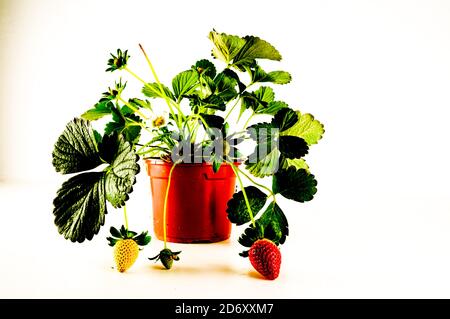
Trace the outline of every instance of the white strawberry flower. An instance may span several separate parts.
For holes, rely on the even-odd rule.
[[[159,128],[164,126],[167,125],[169,119],[169,115],[167,111],[163,111],[163,112],[154,113],[151,117],[149,121],[150,123],[149,122],[150,127],[155,128]]]

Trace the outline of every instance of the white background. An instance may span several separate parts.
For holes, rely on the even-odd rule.
[[[0,297],[263,297],[268,298],[291,297],[450,297],[450,200],[449,196],[450,78],[450,1],[192,1],[3,1],[0,5],[0,189],[1,210]],[[136,265],[125,276],[112,270],[112,253],[105,240],[108,226],[121,224],[121,212],[110,209],[106,225],[92,242],[80,245],[67,242],[57,233],[52,216],[52,200],[59,185],[65,178],[55,173],[51,165],[51,153],[54,143],[68,121],[94,104],[102,93],[118,76],[104,72],[108,53],[118,48],[128,48],[131,55],[130,67],[150,81],[151,77],[136,44],[141,43],[146,47],[162,80],[168,84],[176,73],[190,67],[198,58],[209,58],[211,46],[206,34],[213,28],[221,32],[258,35],[274,44],[283,55],[283,62],[266,66],[290,71],[293,76],[292,84],[276,88],[277,98],[304,112],[312,113],[325,124],[326,132],[323,140],[310,151],[308,161],[319,182],[319,191],[314,201],[302,204],[280,200],[290,222],[290,236],[282,248],[283,262],[281,275],[276,282],[261,280],[247,261],[237,255],[240,248],[234,241],[243,229],[235,229],[229,242],[211,245],[172,245],[183,250],[182,259],[171,271],[164,271],[144,259],[158,252],[162,244],[155,239],[142,253]],[[137,230],[151,227],[151,207],[147,177],[142,171],[129,205],[131,227]],[[130,79],[131,93],[140,87]]]

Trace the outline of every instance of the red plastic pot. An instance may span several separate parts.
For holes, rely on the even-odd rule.
[[[231,232],[231,224],[226,214],[227,203],[234,193],[235,187],[235,175],[230,165],[223,164],[217,173],[213,172],[212,165],[207,163],[190,164],[180,163],[174,169],[172,175],[168,198],[167,211],[167,240],[171,242],[183,243],[206,242],[216,242],[228,239]],[[169,173],[173,164],[159,160],[145,159],[147,170],[150,180],[152,195],[154,230],[157,239],[163,240],[164,227],[163,220],[164,201],[168,182]]]

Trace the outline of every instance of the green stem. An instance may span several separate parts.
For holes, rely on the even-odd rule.
[[[124,70],[125,70],[129,73],[139,81],[143,83],[146,87],[148,85],[147,82],[146,82],[136,74],[127,67],[125,67]]]
[[[264,189],[268,191],[273,198],[274,203],[275,201],[275,195],[271,189],[261,184],[256,182],[247,174],[243,171],[237,167],[237,170],[246,177],[249,181],[255,185]]]
[[[151,147],[151,144],[155,142],[154,141],[150,141],[140,147],[137,151],[137,153],[141,152],[142,151],[147,147]]]
[[[167,186],[164,203],[163,216],[163,234],[164,244],[164,248],[167,249],[167,226],[166,222],[167,218],[167,205],[169,192],[171,181],[172,174],[174,170],[174,169],[178,163],[173,163],[173,165],[170,170],[168,178]]]
[[[152,86],[149,85],[149,84],[136,74],[127,67],[125,67],[124,70],[126,71],[134,77],[139,81],[143,83],[145,87],[149,88],[152,91],[156,93]],[[170,103],[171,102],[167,102],[168,98],[165,94],[164,90],[162,90],[162,95],[163,93],[166,99],[166,103],[168,104],[169,110],[173,117],[174,118],[176,118],[174,111]]]
[[[234,109],[237,105],[240,100],[240,96],[239,95],[235,103],[232,107],[227,114],[224,119],[224,122],[226,122],[227,118],[228,118]]]
[[[205,128],[209,128],[209,126],[201,115],[197,114],[191,113],[185,122],[185,127],[186,125],[188,129],[191,136],[191,142],[195,141],[196,137],[197,131],[196,131],[198,127],[198,123],[191,129],[189,125],[189,122],[193,119],[200,119],[203,124],[204,124]]]
[[[127,214],[126,205],[124,205],[124,213],[125,227],[128,232],[128,221]]]
[[[197,122],[192,129],[191,136],[192,134],[192,142],[194,142],[195,141],[197,137],[197,133],[200,126],[199,122],[198,124]]]
[[[127,121],[127,120],[121,112],[116,105],[111,106],[113,107],[113,108],[122,120],[122,121],[126,123]]]
[[[243,91],[239,93],[236,103],[233,106],[229,111],[225,117],[224,119],[226,122],[226,120],[230,115],[234,109],[237,105],[240,100],[240,97],[241,99],[243,93],[255,83],[252,82],[248,85],[247,85]],[[228,69],[228,66],[227,67]]]
[[[140,153],[136,153],[141,156],[147,155],[149,157],[154,157],[156,155],[160,155],[162,151],[163,151],[167,154],[169,154],[171,153],[165,150],[160,150],[158,148],[154,148],[147,151]]]
[[[191,113],[187,118],[185,121],[183,129],[184,128],[188,127],[187,128],[188,130],[190,135],[192,135],[192,131],[190,127],[189,123],[192,119],[192,117],[194,113]]]
[[[246,192],[241,179],[238,172],[235,167],[233,163],[230,163],[230,165],[234,173],[238,180],[247,208],[253,227],[255,228],[256,226],[253,213],[247,196]]]
[[[209,126],[201,115],[197,114],[194,114],[190,116],[192,120],[193,119],[196,118],[201,120],[205,127],[205,128],[209,128]]]
[[[244,125],[244,129],[248,127],[247,126],[252,118],[255,114],[252,109],[252,113],[245,123]]]
[[[145,155],[149,153],[153,152],[157,150],[161,152],[163,152],[167,154],[170,154],[170,151],[166,148],[159,146],[147,146],[151,149],[143,151],[137,151],[136,154],[140,156]]]
[[[127,106],[136,113],[146,120],[150,119],[142,113],[139,109],[135,107],[130,103],[126,101],[122,98],[119,96],[118,95],[118,100],[125,104]]]
[[[160,87],[161,93],[165,95],[165,93],[161,84],[154,68],[149,58],[141,44],[139,44],[139,46],[144,55],[145,58],[149,66],[154,77],[156,82],[158,83]]]
[[[141,127],[150,133],[154,133],[147,127],[146,127],[144,123],[138,122],[132,119],[128,118],[126,118],[125,121],[129,123],[132,123],[130,124],[125,124],[128,126],[139,126]]]
[[[144,55],[145,58],[155,79],[155,80],[159,86],[161,93],[166,101],[167,105],[171,108],[170,101],[166,94],[162,84],[161,83],[154,68],[152,63],[144,49],[140,43],[139,46]],[[185,117],[180,107],[176,102],[175,105],[176,109],[177,107],[178,114],[177,119],[178,117],[178,122],[177,122],[180,129],[181,129],[182,119],[185,118]]]

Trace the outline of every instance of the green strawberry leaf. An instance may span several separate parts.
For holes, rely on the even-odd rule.
[[[239,51],[234,57],[233,62],[233,66],[234,66],[241,70],[245,70],[245,67],[251,66],[255,64],[255,59],[267,59],[271,60],[280,61],[282,57],[278,51],[275,47],[266,41],[254,36],[246,36],[244,39],[245,43]]]
[[[255,242],[260,239],[264,238],[263,228],[262,230],[256,223],[256,228],[251,225],[246,228],[243,234],[239,237],[238,241],[242,246],[250,248],[253,244]],[[239,254],[243,257],[248,257],[248,251],[245,251]]]
[[[273,101],[275,96],[273,89],[269,87],[265,86],[261,86],[260,88],[253,92],[256,98],[260,103],[264,103],[267,105],[268,103]]]
[[[275,47],[266,41],[254,36],[247,36],[243,38],[235,35],[230,35],[223,33],[219,33],[214,30],[209,33],[209,38],[213,43],[212,55],[218,59],[223,61],[242,71],[244,71],[246,67],[250,67],[256,64],[256,59],[266,59],[280,61],[281,57],[280,53],[275,48]]]
[[[306,142],[301,138],[294,136],[279,136],[279,148],[282,155],[285,158],[291,159],[304,157],[308,152],[308,146]]]
[[[284,108],[288,108],[288,104],[284,103],[286,102],[278,101],[272,101],[268,103],[267,106],[256,111],[255,113],[259,114],[263,114],[274,115],[280,110]]]
[[[105,172],[89,172],[77,175],[64,182],[62,186],[58,191],[53,203],[54,207],[53,213],[55,217],[55,223],[60,234],[74,242],[83,242],[85,239],[90,240],[96,235],[104,224],[107,211],[105,197]]]
[[[116,155],[110,166],[107,169],[107,173],[105,179],[106,199],[116,208],[122,207],[129,198],[128,194],[133,190],[133,185],[136,180],[135,175],[139,173],[140,169],[139,165],[137,163],[138,157],[133,150],[132,146],[129,142],[125,141],[122,135],[118,135],[118,146]]]
[[[246,41],[238,36],[230,35],[223,33],[219,33],[214,30],[209,33],[209,39],[213,42],[214,48],[213,46],[212,52],[213,56],[218,59],[223,61],[228,64],[232,61],[235,56],[244,45]]]
[[[207,98],[215,92],[216,88],[216,84],[213,79],[208,76],[202,73],[199,77],[199,83],[195,88],[195,90],[191,91],[189,95],[186,95],[186,97],[190,98],[194,95],[199,96],[197,97],[201,99],[205,99]]]
[[[104,98],[103,98],[91,109],[82,114],[81,117],[86,120],[97,120],[107,115],[111,115],[111,110],[114,105],[111,101],[110,99]]]
[[[308,145],[317,144],[322,137],[324,133],[324,126],[317,120],[315,120],[313,115],[309,114],[301,114],[301,112],[297,111],[298,120],[295,124],[280,134],[284,135],[288,135],[300,137],[304,139],[308,144]]]
[[[244,92],[242,95],[241,115],[244,110],[250,108],[257,114],[265,114],[274,115],[280,111],[281,109],[288,108],[287,104],[281,101],[274,101],[275,95],[272,88],[266,86],[262,86],[257,90],[253,92]]]
[[[298,117],[297,113],[291,109],[289,108],[283,108],[277,112],[272,120],[272,124],[273,126],[278,128],[280,132],[284,132],[288,129],[292,127],[297,123]],[[290,134],[284,134],[287,135],[292,135]]]
[[[268,75],[262,79],[260,79],[260,82],[270,82],[275,84],[279,84],[283,85],[284,84],[288,84],[292,79],[291,74],[285,71],[272,71],[266,74]]]
[[[179,100],[182,96],[191,94],[196,88],[198,84],[199,80],[199,73],[193,70],[188,70],[182,72],[175,76],[175,77],[172,81],[172,86],[175,98]]]
[[[227,68],[222,71],[222,73],[223,73],[227,76],[233,79],[237,82],[239,90],[239,93],[241,93],[246,89],[246,85],[240,81],[240,79],[236,72],[235,72],[232,70]]]
[[[100,144],[102,140],[102,136],[98,131],[94,130],[93,129],[94,135],[94,137],[97,145],[99,145]]]
[[[279,193],[286,198],[294,200],[298,202],[304,202],[312,200],[314,196],[317,191],[317,182],[314,177],[314,175],[310,174],[307,170],[303,169],[297,169],[291,166],[287,169],[281,169],[274,175],[272,183],[272,188],[274,193]]]
[[[274,202],[272,202],[258,220],[256,221],[255,226],[251,225],[247,228],[238,240],[241,245],[250,248],[256,240],[267,238],[277,245],[284,243],[289,233],[288,222],[281,208]],[[239,254],[244,257],[247,257],[247,250]]]
[[[243,92],[241,96],[241,110],[239,116],[240,117],[244,111],[248,109],[252,109],[253,110],[258,109],[260,103],[252,92]]]
[[[263,141],[263,142],[267,143],[267,141],[273,139],[272,136],[274,135],[274,131],[272,129],[276,128],[273,124],[265,122],[261,122],[263,123],[258,123],[251,126],[247,128],[247,132],[250,136],[251,138],[257,142]]]
[[[255,149],[253,153],[249,155],[249,158],[245,161],[246,169],[253,175],[260,178],[272,175],[278,171],[279,165],[279,159],[281,154],[279,150],[275,148],[270,151],[266,155],[262,157],[258,157],[258,154],[265,153],[261,151],[261,147],[267,150],[271,149],[266,144],[258,144]]]
[[[290,82],[292,78],[291,77],[291,76],[288,72],[284,71],[274,71],[267,73],[258,65],[257,65],[252,69],[250,70],[251,76],[251,81],[252,83],[265,82],[270,82],[276,84],[286,84]]]
[[[170,90],[169,88],[162,84],[161,85],[163,89],[163,92],[161,89],[159,84],[157,83],[146,83],[142,89],[142,93],[148,97],[151,98],[163,98],[167,97],[172,100],[176,100],[173,94]]]
[[[210,128],[215,128],[220,129],[223,127],[224,123],[224,118],[220,116],[216,115],[212,115],[203,113],[198,114],[201,116],[208,126]],[[202,122],[201,122],[202,124],[204,123]]]
[[[278,135],[277,131],[274,131],[275,128],[273,124],[269,123],[259,123],[249,127],[247,131],[251,138],[257,142],[254,151],[250,154],[245,162],[246,168],[250,173],[257,177],[263,177],[272,175],[279,169],[279,159],[281,154],[276,142]]]
[[[86,239],[91,240],[104,223],[104,219],[107,212],[106,203],[107,198],[116,208],[124,205],[135,181],[135,176],[139,171],[138,159],[130,143],[126,141],[122,135],[105,136],[98,147],[90,122],[82,119],[74,119],[66,127],[55,146],[54,155],[61,151],[61,147],[58,142],[63,140],[70,145],[69,149],[82,150],[74,153],[74,156],[67,156],[64,163],[56,162],[64,168],[80,168],[80,152],[89,149],[90,151],[83,154],[83,160],[87,162],[96,163],[95,165],[81,167],[91,169],[101,164],[100,154],[104,156],[110,164],[104,171],[84,173],[75,176],[66,181],[58,191],[55,199],[53,212],[55,216],[55,222],[59,231],[65,238],[75,242],[82,242]],[[71,170],[75,173],[79,170]]]
[[[200,74],[203,74],[209,77],[210,78],[214,78],[216,75],[216,69],[214,64],[210,61],[206,59],[204,59],[197,61],[192,67],[192,69],[196,71]]]
[[[130,98],[128,102],[137,108],[144,108],[149,110],[152,111],[152,107],[150,101],[148,100],[144,100],[136,98]],[[134,112],[135,111],[131,112],[134,113]]]
[[[120,111],[115,108],[113,110],[113,116],[112,121],[106,124],[105,129],[105,134],[111,134],[115,132],[121,134],[123,134],[126,140],[133,144],[139,141],[140,136],[142,128],[141,126],[137,126],[134,122],[142,123],[142,120],[139,116],[132,114],[134,112],[125,105]]]
[[[300,158],[288,159],[290,158],[286,158],[282,160],[281,168],[286,170],[287,169],[292,166],[298,170],[299,169],[305,169],[309,174],[309,167],[305,160]]]
[[[217,110],[224,111],[226,110],[226,106],[224,101],[220,96],[214,95],[212,95],[207,98],[203,100],[200,101],[200,103],[201,107],[206,108],[214,109]]]
[[[227,206],[228,219],[233,223],[237,225],[241,225],[251,221],[242,190],[238,192],[234,194],[232,198],[228,201]],[[245,192],[247,196],[252,212],[255,218],[258,213],[264,206],[267,199],[267,195],[254,186],[245,187]]]
[[[308,153],[308,147],[302,138],[292,138],[292,136],[288,138],[286,136],[280,137],[279,132],[287,129],[293,126],[297,120],[297,114],[291,108],[281,108],[275,115],[271,123],[260,123],[250,126],[247,131],[251,138],[257,142],[254,152],[249,155],[245,163],[247,170],[256,177],[263,177],[275,174],[280,166],[280,155],[284,158],[298,158],[302,157]]]
[[[274,93],[272,88],[263,86],[253,92],[244,92],[242,95],[242,107],[245,107],[246,109],[251,108],[255,113],[262,114],[268,114],[264,110],[270,105],[268,104],[274,101]]]
[[[68,123],[64,131],[58,139],[54,147],[52,155],[52,163],[57,172],[61,172],[63,174],[74,173],[89,170],[94,168],[101,164],[102,162],[98,153],[96,140],[93,129],[87,120],[76,118]]]
[[[114,132],[110,134],[105,134],[101,140],[98,144],[98,149],[100,156],[102,160],[108,163],[112,163],[115,157],[118,150],[118,132]]]
[[[220,72],[214,79],[215,86],[215,90],[214,94],[220,97],[224,102],[228,102],[235,98],[238,94],[236,90],[236,87],[238,83],[238,81],[234,78],[228,75],[224,72]]]
[[[195,95],[194,95],[190,97],[190,104],[194,109],[196,108],[202,111],[206,108],[218,110],[223,111],[225,111],[226,107],[224,100],[220,97],[216,95],[211,95],[204,99],[202,99],[199,97]]]
[[[276,244],[283,244],[285,241],[289,233],[288,226],[288,222],[283,212],[279,206],[273,201],[267,208],[266,210],[258,221],[258,226],[263,229],[264,237],[272,241]]]

